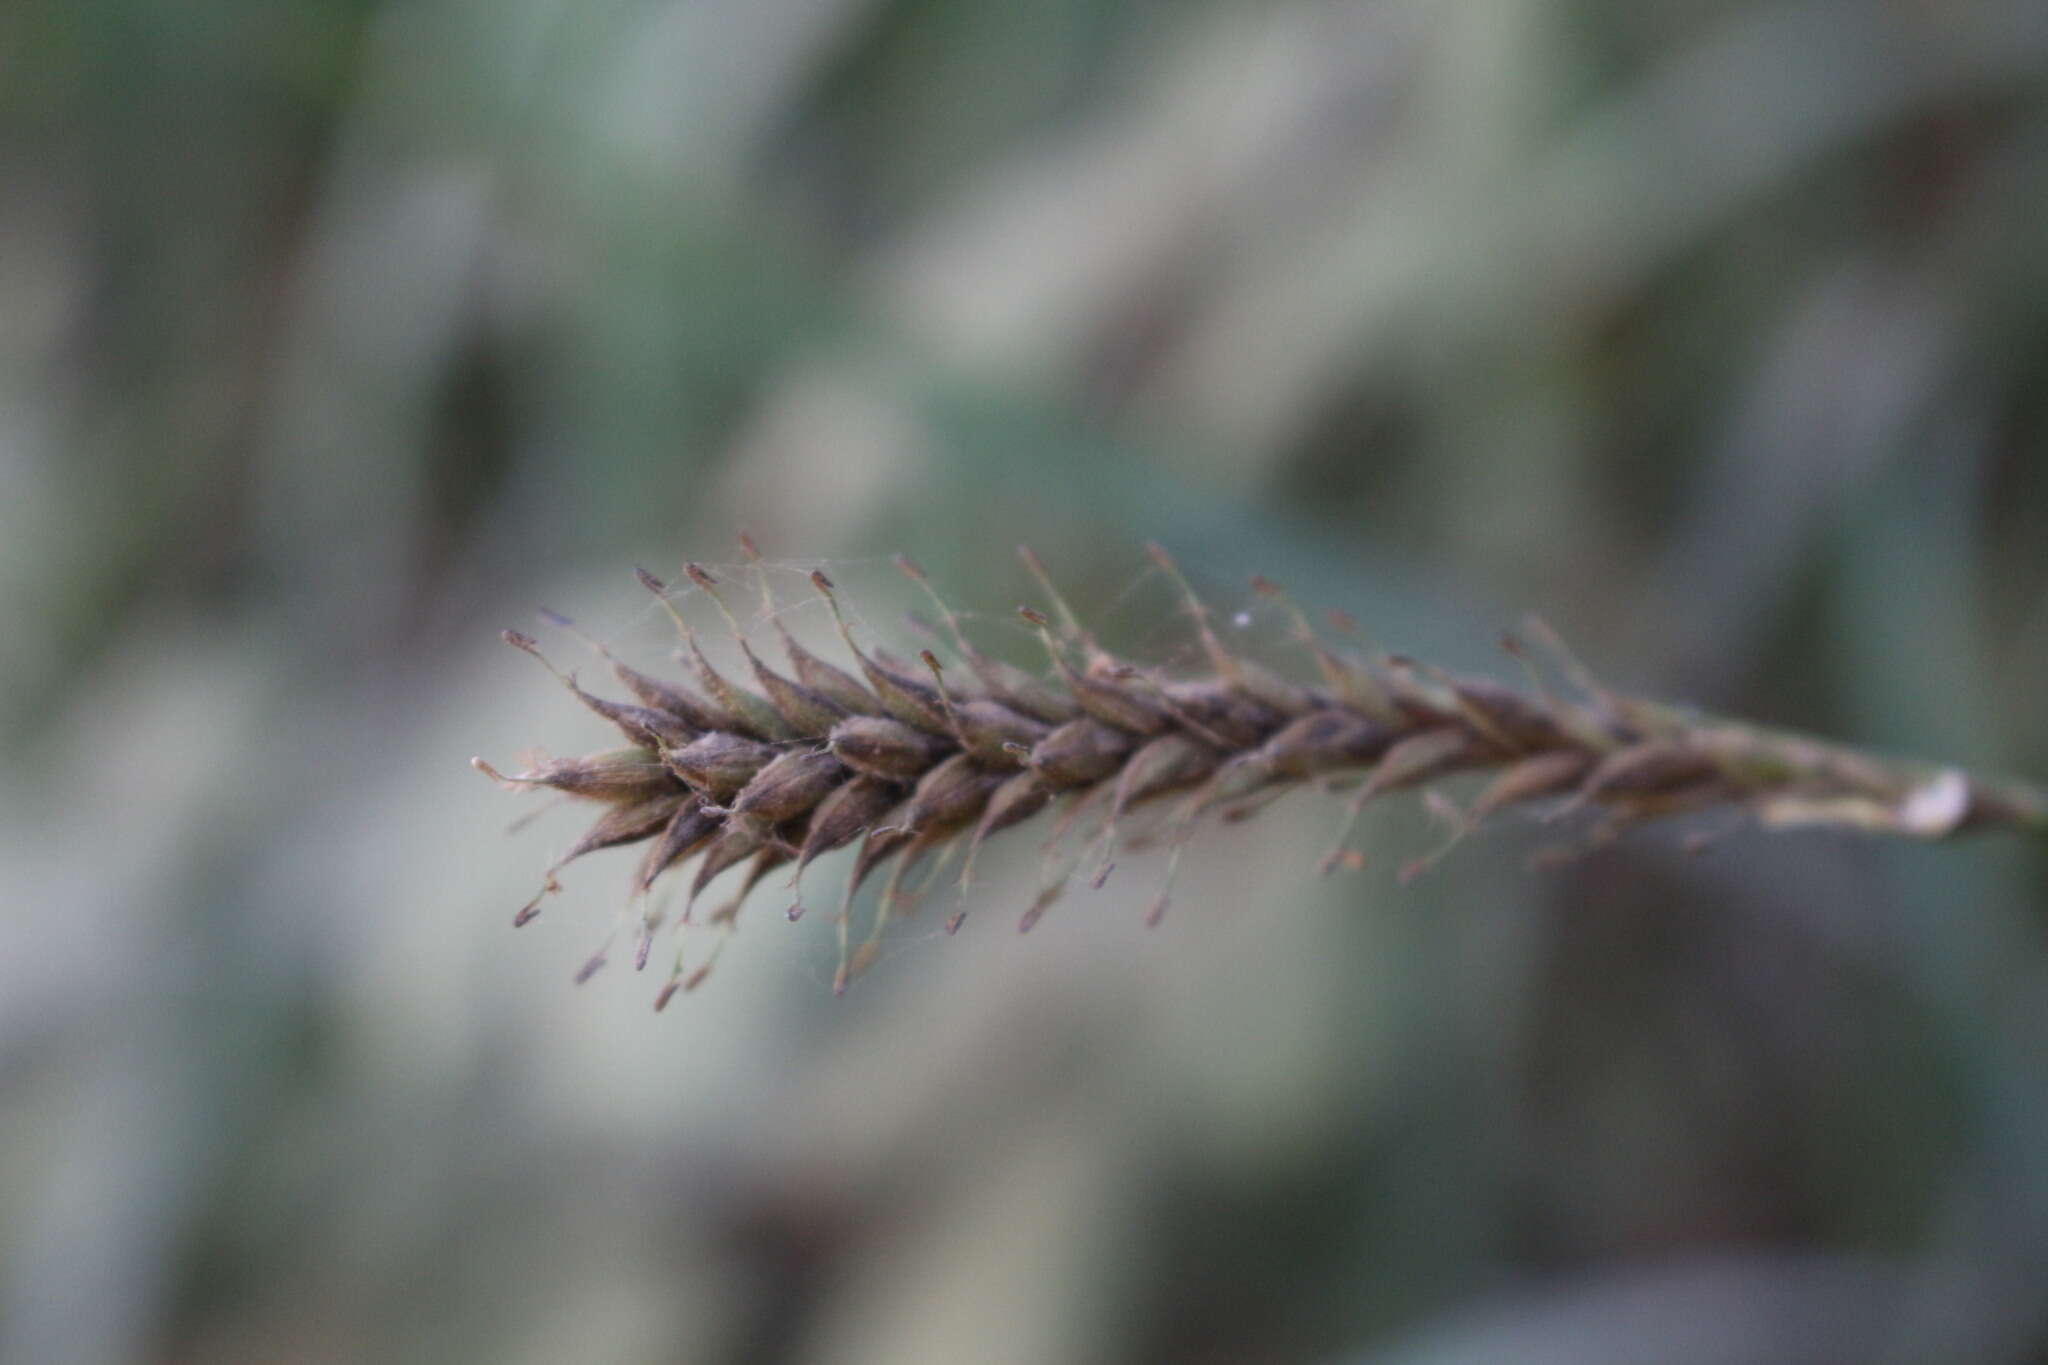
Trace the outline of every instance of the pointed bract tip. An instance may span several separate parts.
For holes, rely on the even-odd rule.
[[[932,650],[926,648],[919,651],[919,657],[929,670],[936,674],[943,671],[941,662]]]
[[[1163,919],[1169,907],[1169,899],[1162,895],[1153,904],[1149,909],[1144,919],[1145,927],[1150,928],[1156,928]]]
[[[537,900],[519,908],[512,920],[512,927],[519,928],[532,921],[541,911],[541,907]]]
[[[1092,890],[1101,890],[1116,867],[1116,863],[1112,862],[1102,867],[1091,879],[1090,885]]]
[[[809,580],[817,591],[829,598],[833,593],[835,585],[821,570],[814,569],[809,576]]]
[[[645,970],[650,956],[654,938],[652,928],[643,928],[637,938],[634,959],[635,972]]]
[[[1021,618],[1034,627],[1043,628],[1050,627],[1050,618],[1037,609],[1027,606],[1021,606],[1018,610]]]
[[[907,577],[918,582],[927,581],[927,575],[922,566],[905,554],[898,553],[893,556],[895,567]]]
[[[957,934],[966,917],[966,911],[958,911],[948,918],[945,925],[945,931],[949,936]]]
[[[501,639],[506,643],[525,652],[532,653],[537,652],[538,644],[534,638],[522,632],[511,629],[501,631]]]
[[[736,538],[743,554],[749,560],[758,560],[763,557],[754,539],[749,532],[743,529],[739,531]]]
[[[1016,929],[1021,934],[1030,932],[1043,916],[1046,907],[1041,904],[1035,904],[1024,911],[1021,915]]]
[[[663,1011],[675,994],[681,989],[682,983],[676,980],[671,980],[664,985],[655,998],[653,1008],[656,1013]]]
[[[798,921],[805,915],[806,907],[802,901],[796,901],[789,905],[785,913],[788,920],[793,923]]]
[[[1323,859],[1319,869],[1320,875],[1328,877],[1340,869],[1347,871],[1359,871],[1365,867],[1367,861],[1363,853],[1347,847],[1334,850]]]
[[[548,608],[537,608],[536,614],[546,623],[557,628],[570,629],[574,627],[574,621],[565,615]]]
[[[707,589],[715,585],[717,580],[700,565],[693,561],[686,564],[684,571],[687,577],[698,587]]]
[[[709,975],[714,965],[710,962],[706,962],[690,975],[684,982],[682,988],[686,993],[691,992],[698,988]]]
[[[643,567],[636,566],[635,571],[636,578],[643,588],[656,595],[665,595],[667,591],[667,585]]]
[[[586,962],[578,971],[573,978],[574,984],[581,985],[585,983],[601,969],[606,963],[606,957],[603,952],[599,952]]]
[[[836,970],[832,986],[832,991],[835,997],[844,996],[849,983],[849,975],[846,965],[842,964]]]

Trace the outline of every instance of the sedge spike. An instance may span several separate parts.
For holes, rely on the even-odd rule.
[[[670,684],[629,669],[563,617],[544,618],[596,647],[637,700],[625,704],[594,696],[548,662],[532,636],[506,631],[506,642],[540,660],[585,708],[616,726],[627,746],[505,773],[479,757],[472,765],[501,787],[598,805],[598,823],[543,874],[543,887],[512,918],[532,920],[568,861],[597,849],[651,840],[626,907],[576,980],[595,974],[636,909],[633,967],[644,970],[662,919],[646,901],[650,885],[676,866],[697,865],[677,930],[691,921],[690,903],[720,872],[745,862],[740,890],[709,919],[719,932],[706,961],[687,970],[679,947],[655,1008],[700,985],[734,933],[741,904],[769,871],[790,865],[790,886],[818,853],[858,845],[834,922],[840,992],[878,958],[885,929],[961,854],[960,900],[945,929],[961,927],[981,843],[1052,808],[1037,886],[1016,927],[1029,931],[1086,864],[1092,886],[1107,880],[1134,808],[1177,797],[1164,823],[1168,867],[1145,919],[1160,919],[1197,820],[1240,821],[1291,790],[1333,787],[1350,791],[1324,872],[1365,866],[1348,834],[1377,797],[1414,790],[1447,829],[1442,845],[1403,866],[1402,882],[1421,874],[1497,816],[1517,809],[1576,824],[1579,836],[1538,856],[1539,864],[1579,856],[1643,822],[1692,813],[1717,823],[1700,847],[1746,822],[1771,831],[1821,826],[1924,841],[1999,830],[2048,837],[2048,788],[1881,757],[1804,736],[1669,707],[1611,690],[1538,618],[1501,641],[1529,681],[1528,692],[1389,655],[1371,663],[1328,649],[1301,611],[1268,579],[1253,587],[1283,612],[1315,666],[1316,682],[1300,683],[1226,649],[1175,559],[1155,545],[1147,553],[1173,587],[1200,646],[1202,670],[1176,679],[1113,656],[1086,628],[1035,554],[1021,553],[1052,611],[1022,608],[1049,665],[1038,673],[978,652],[920,567],[901,557],[897,566],[932,602],[965,670],[952,676],[934,651],[919,651],[922,672],[857,642],[822,571],[810,577],[855,665],[845,670],[806,651],[783,630],[762,575],[763,610],[794,672],[779,674],[757,655],[706,570],[685,570],[734,634],[761,692],[745,691],[712,668],[660,579],[638,575],[675,623],[692,683]],[[888,875],[866,934],[850,933],[856,892],[886,862]],[[1531,638],[1575,696],[1552,691],[1521,644]],[[1455,803],[1439,786],[1478,774],[1477,796]],[[1090,831],[1080,853],[1060,852],[1077,826]],[[913,890],[906,879],[929,856],[932,865]],[[743,541],[747,563],[759,573],[759,551]]]

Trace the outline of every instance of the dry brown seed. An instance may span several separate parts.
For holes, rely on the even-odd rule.
[[[1276,775],[1299,779],[1335,770],[1369,764],[1381,758],[1397,739],[1396,732],[1378,721],[1345,709],[1329,708],[1311,712],[1284,727],[1264,743],[1256,753],[1256,760]]]
[[[821,659],[785,633],[784,648],[799,679],[805,686],[838,704],[848,714],[879,715],[883,709],[879,701],[853,676]]]
[[[1167,684],[1162,691],[1174,715],[1184,724],[1232,753],[1258,744],[1281,727],[1287,717],[1280,711],[1233,684],[1207,680]]]
[[[692,799],[677,811],[656,842],[651,845],[642,862],[636,878],[637,889],[644,894],[658,877],[670,867],[697,851],[722,825],[722,819],[704,810],[701,801]]]
[[[774,746],[729,733],[714,732],[703,735],[687,745],[664,754],[666,765],[678,777],[712,801],[723,804],[737,795],[777,754]]]
[[[1078,705],[1090,716],[1106,724],[1135,735],[1150,737],[1162,734],[1173,727],[1173,717],[1150,690],[1132,685],[1127,676],[1112,676],[1128,666],[1115,663],[1104,656],[1092,662],[1086,674],[1076,672],[1062,663],[1061,672]]]
[[[881,820],[903,798],[903,788],[896,783],[868,775],[859,775],[842,784],[819,804],[812,814],[800,856],[800,864],[805,865],[818,856],[847,844]]]
[[[1027,751],[1050,733],[1052,727],[994,700],[972,700],[955,707],[960,736],[967,751],[987,766],[1013,770],[1022,766],[1024,760],[1015,750],[1020,747]]]
[[[913,668],[887,651],[878,648],[864,654],[861,659],[869,681],[890,715],[935,734],[950,734],[945,717],[944,705],[937,690],[920,679]]]
[[[704,889],[723,872],[759,852],[767,841],[768,835],[757,826],[727,821],[704,850],[702,861],[689,891],[689,901],[692,905]],[[690,916],[686,908],[685,919]]]
[[[673,789],[674,780],[652,751],[636,747],[606,751],[582,757],[547,760],[531,771],[506,780],[516,783],[546,786],[580,797],[615,803],[637,802]]]
[[[875,716],[854,716],[835,724],[829,736],[830,750],[851,768],[877,777],[912,783],[954,748],[947,741],[891,718]]]
[[[1054,793],[1041,774],[1034,771],[1026,771],[1007,778],[991,795],[975,834],[977,841],[991,834],[1018,824],[1040,811],[1051,800]]]
[[[809,812],[852,774],[831,752],[821,749],[800,749],[781,754],[762,768],[737,796],[730,811],[733,816],[765,826],[774,826]]]
[[[1519,750],[1527,752],[1555,749],[1570,742],[1554,716],[1540,704],[1504,685],[1489,680],[1459,679],[1453,682],[1454,691],[1470,710],[1480,713],[1489,729],[1506,737]]]
[[[645,748],[658,750],[687,743],[703,732],[674,714],[650,707],[623,704],[589,694],[579,687],[572,675],[567,681],[569,688],[590,710],[612,722],[629,742]]]
[[[846,899],[850,902],[854,894],[880,864],[910,845],[914,836],[906,824],[893,823],[871,829],[864,837],[850,873],[845,893]]]
[[[921,839],[929,834],[961,828],[979,817],[989,798],[1004,779],[1004,775],[987,771],[966,754],[955,754],[935,767],[919,781],[911,796],[906,813],[906,822]]]
[[[1119,779],[1116,806],[1121,810],[1168,791],[1194,785],[1213,773],[1223,760],[1214,748],[1183,735],[1169,734],[1148,742],[1131,756]]]
[[[1299,779],[1281,774],[1261,759],[1262,750],[1246,754],[1236,754],[1227,758],[1212,780],[1209,789],[1202,796],[1200,811],[1224,807],[1224,820],[1232,821],[1254,813],[1249,809],[1238,815],[1233,813],[1233,805],[1261,792]]]
[[[1363,790],[1374,795],[1407,787],[1466,765],[1485,750],[1485,744],[1469,734],[1453,728],[1443,728],[1423,732],[1401,740],[1389,749],[1369,776]]]
[[[1471,814],[1474,819],[1482,819],[1510,805],[1567,791],[1580,781],[1594,763],[1592,756],[1578,751],[1562,750],[1526,758],[1505,769],[1476,799]]]
[[[837,721],[849,713],[849,709],[826,695],[781,675],[763,664],[749,648],[744,653],[751,665],[757,682],[793,734],[801,738],[823,737]]]
[[[571,861],[593,851],[633,843],[653,836],[668,826],[686,802],[695,804],[693,796],[681,791],[670,791],[634,803],[611,807],[598,820],[554,865],[550,872],[556,871]]]
[[[1100,781],[1115,773],[1135,745],[1131,735],[1091,718],[1081,718],[1058,727],[1032,749],[1029,764],[1055,789],[1085,785]]]
[[[677,717],[697,733],[717,728],[724,718],[715,709],[680,685],[653,678],[615,659],[608,659],[615,677],[645,706]]]

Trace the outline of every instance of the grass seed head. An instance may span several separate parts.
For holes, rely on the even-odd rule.
[[[1421,874],[1494,817],[1545,801],[1557,820],[1590,810],[1598,816],[1586,836],[1538,857],[1576,858],[1638,822],[1704,810],[1778,829],[1819,824],[1929,840],[1989,827],[2048,832],[2048,795],[2035,788],[1881,759],[1805,737],[1691,715],[1610,691],[1537,619],[1524,625],[1583,701],[1554,697],[1515,636],[1504,645],[1529,674],[1531,693],[1391,655],[1370,662],[1329,647],[1274,583],[1254,578],[1253,589],[1283,609],[1315,667],[1311,685],[1227,650],[1176,561],[1157,545],[1147,552],[1177,593],[1200,648],[1201,669],[1173,678],[1115,657],[1098,644],[1029,549],[1020,553],[1053,610],[1019,609],[1039,637],[1051,670],[1043,675],[982,653],[919,565],[899,556],[898,567],[930,600],[962,670],[927,649],[911,664],[858,641],[824,572],[809,575],[855,665],[845,669],[801,646],[781,623],[753,542],[741,547],[788,663],[786,674],[760,657],[710,571],[691,563],[684,572],[733,633],[756,692],[715,669],[661,579],[636,572],[675,623],[690,684],[638,671],[558,615],[545,618],[596,648],[632,701],[597,697],[548,661],[533,636],[507,630],[505,641],[538,659],[580,703],[625,737],[625,747],[544,761],[509,777],[479,757],[474,766],[510,789],[547,788],[603,807],[594,823],[550,868],[514,924],[532,919],[566,863],[610,846],[647,844],[630,888],[641,915],[632,956],[644,967],[662,918],[646,898],[670,871],[696,860],[681,922],[692,922],[697,897],[730,869],[745,866],[732,894],[708,919],[720,929],[707,960],[689,969],[680,950],[654,1008],[703,982],[752,890],[771,873],[856,844],[841,897],[839,990],[876,959],[884,926],[959,849],[961,905],[946,927],[960,927],[981,844],[1055,806],[1048,870],[1018,926],[1028,930],[1061,896],[1084,855],[1053,852],[1073,826],[1092,820],[1092,885],[1107,879],[1130,811],[1172,797],[1164,828],[1169,882],[1198,820],[1241,820],[1294,786],[1349,780],[1344,829],[1373,799],[1415,788],[1448,832],[1440,847],[1403,865],[1402,882]],[[863,883],[889,868],[872,927],[856,945],[846,926]],[[1469,803],[1453,801],[1437,785],[1473,769],[1492,775]],[[1341,836],[1324,860],[1325,871],[1366,864]],[[609,960],[602,948],[576,974],[586,980]],[[1162,887],[1146,915],[1155,924],[1170,902]]]

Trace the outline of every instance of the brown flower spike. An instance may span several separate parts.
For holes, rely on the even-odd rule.
[[[1696,715],[1604,689],[1539,621],[1529,631],[1562,668],[1578,699],[1555,697],[1511,636],[1503,644],[1529,670],[1534,693],[1445,673],[1396,656],[1371,661],[1329,647],[1270,581],[1251,584],[1286,612],[1319,677],[1303,686],[1226,649],[1171,557],[1152,545],[1153,563],[1177,585],[1205,659],[1200,676],[1174,678],[1109,655],[1081,625],[1028,549],[1024,562],[1046,590],[1054,614],[1021,608],[1050,657],[1045,677],[981,654],[916,564],[899,556],[897,566],[927,593],[964,665],[964,680],[927,649],[914,664],[859,645],[823,572],[810,574],[858,671],[819,659],[774,621],[789,671],[779,673],[754,651],[706,570],[690,564],[686,576],[718,606],[739,645],[751,688],[715,670],[659,579],[638,575],[676,622],[689,684],[652,678],[601,652],[632,703],[590,695],[570,673],[556,675],[579,701],[620,730],[625,746],[504,776],[479,757],[473,765],[506,786],[550,788],[604,807],[596,824],[544,873],[541,891],[514,915],[515,926],[534,918],[564,864],[591,851],[635,842],[647,845],[613,934],[637,918],[636,967],[645,967],[659,922],[649,892],[668,871],[696,859],[680,921],[690,923],[698,896],[726,871],[740,867],[737,890],[707,920],[721,932],[706,961],[686,974],[680,948],[655,1008],[707,976],[749,893],[773,870],[792,864],[792,884],[818,855],[858,842],[837,915],[839,992],[872,961],[891,913],[916,899],[904,879],[928,861],[927,882],[958,852],[963,907],[983,840],[1059,805],[1041,887],[1018,925],[1029,930],[1086,860],[1093,887],[1107,879],[1128,813],[1167,796],[1168,886],[1194,822],[1211,812],[1233,821],[1304,782],[1350,787],[1344,829],[1374,797],[1416,787],[1454,833],[1445,847],[1401,870],[1406,881],[1499,811],[1548,800],[1552,819],[1593,810],[1592,843],[1653,817],[1722,808],[1775,828],[1823,824],[1928,840],[1996,827],[2048,833],[2048,793],[2020,784],[1991,784],[1956,770],[1885,761],[1809,738]],[[886,864],[885,888],[866,938],[852,946],[848,925],[857,889]],[[1480,770],[1492,776],[1462,808],[1432,783]],[[1061,838],[1088,821],[1096,827],[1086,853],[1056,858]],[[1362,865],[1340,836],[1322,870]],[[533,638],[507,630],[506,641],[546,662]],[[583,981],[605,963],[610,940],[576,974]],[[1168,904],[1163,888],[1147,916],[1155,924]]]

